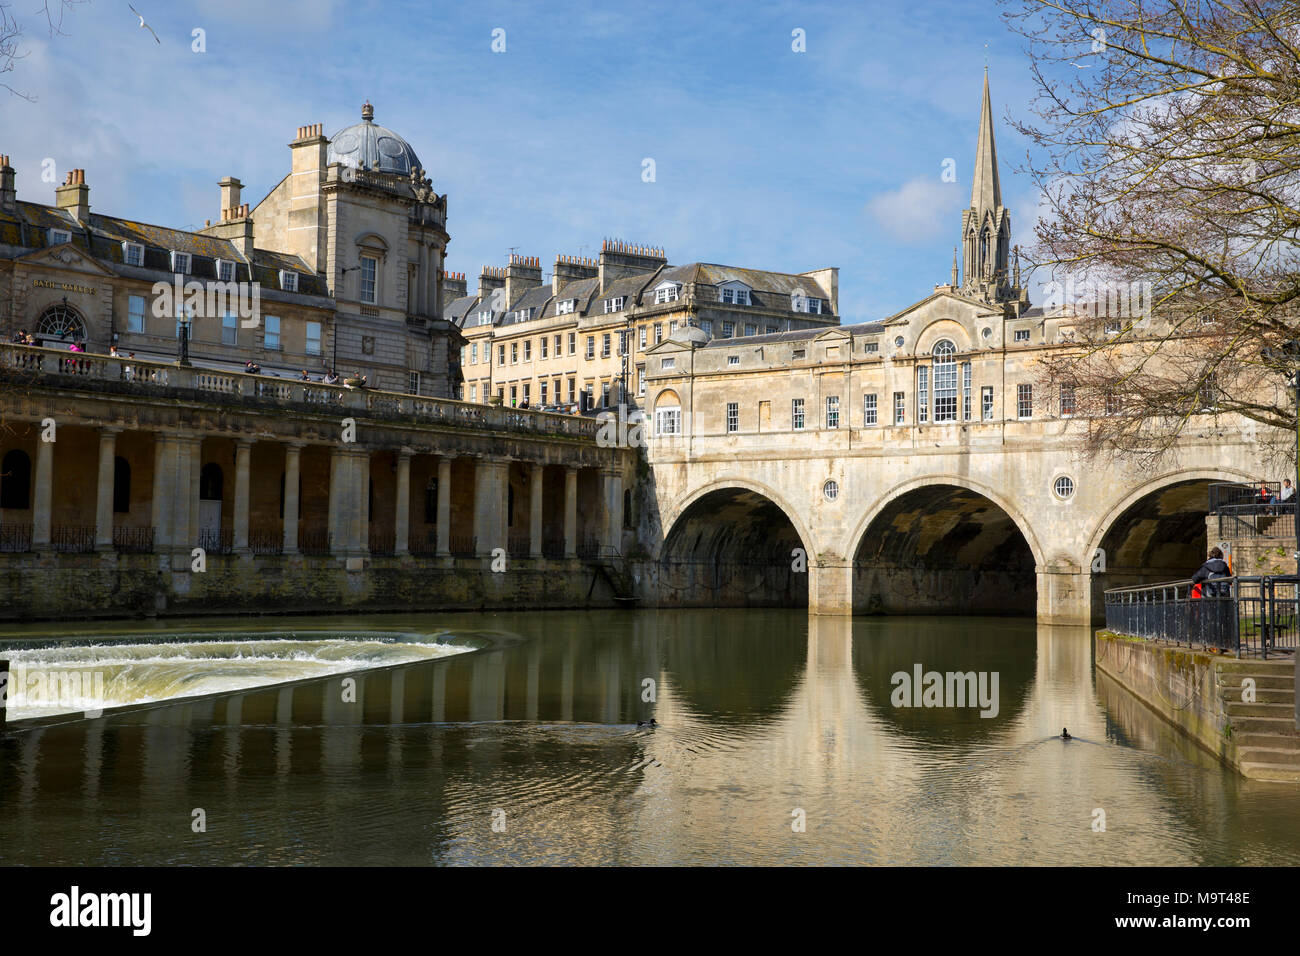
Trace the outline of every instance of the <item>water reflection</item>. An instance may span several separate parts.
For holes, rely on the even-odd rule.
[[[1123,690],[1093,672],[1089,631],[994,619],[816,619],[792,610],[615,613],[470,614],[340,622],[339,627],[446,632],[481,648],[473,653],[353,675],[355,689],[337,675],[11,734],[0,743],[0,809],[10,826],[0,856],[4,863],[327,863],[340,865],[446,863],[1300,863],[1300,815],[1291,786],[1243,781],[1185,742]],[[937,671],[998,671],[999,713],[892,707],[890,675],[918,663]],[[206,833],[190,827],[196,807],[206,811]],[[493,811],[504,811],[505,832],[493,832]],[[806,814],[806,832],[793,831],[793,812]],[[1092,829],[1097,809],[1105,811],[1106,832]],[[658,729],[635,727],[654,714]],[[1065,725],[1076,740],[1055,739]]]

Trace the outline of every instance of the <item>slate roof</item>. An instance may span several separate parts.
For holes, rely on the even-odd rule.
[[[844,332],[857,335],[865,335],[885,332],[885,323],[878,321],[843,326],[830,326],[789,331],[770,334],[713,339],[704,348],[728,347],[732,346],[810,340],[825,335],[829,332]]]
[[[93,213],[89,217],[89,243],[85,228],[64,209],[19,200],[16,215],[0,215],[0,243],[36,249],[49,247],[49,228],[69,229],[72,244],[102,262],[126,268],[124,260],[123,241],[144,246],[143,270],[173,275],[170,254],[173,250],[191,255],[191,277],[198,280],[216,279],[216,259],[237,262],[236,281],[250,281],[258,281],[268,290],[280,290],[280,270],[298,273],[298,295],[329,296],[327,284],[299,256],[255,248],[250,267],[233,241],[202,234]]]
[[[519,320],[514,317],[515,312],[524,308],[531,308],[535,310],[531,319],[537,319],[546,313],[547,304],[552,297],[551,285],[542,285],[526,289],[515,302],[510,305],[502,320],[500,325],[509,325],[518,324]]]

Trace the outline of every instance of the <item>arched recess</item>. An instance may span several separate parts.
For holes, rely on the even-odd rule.
[[[999,614],[1034,615],[1037,605],[1037,568],[1043,565],[1042,551],[1022,514],[993,491],[962,477],[940,475],[917,479],[891,489],[862,520],[846,553],[853,555],[853,605],[855,613],[918,614]]]
[[[658,566],[661,600],[664,605],[727,607],[733,606],[806,607],[808,602],[808,562],[815,553],[813,542],[788,505],[770,489],[751,481],[722,479],[696,491],[681,502],[664,525],[669,528],[659,549]]]
[[[1149,481],[1114,504],[1093,531],[1081,566],[1092,568],[1092,607],[1094,619],[1104,615],[1104,591],[1108,588],[1148,584],[1189,578],[1205,559],[1208,546],[1207,525],[1209,484],[1219,481],[1253,481],[1253,474],[1223,469],[1195,469],[1168,473]]]

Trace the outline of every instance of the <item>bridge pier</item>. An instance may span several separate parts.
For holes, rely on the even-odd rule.
[[[808,569],[808,609],[811,614],[830,615],[851,615],[853,611],[853,563],[837,555],[826,555],[820,557],[817,563],[810,563]]]
[[[1067,625],[1089,625],[1091,621],[1091,574],[1087,571],[1081,572],[1073,568],[1039,568],[1037,572],[1037,620],[1041,623]]]

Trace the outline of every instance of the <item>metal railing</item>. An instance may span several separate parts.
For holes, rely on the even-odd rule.
[[[395,530],[373,528],[368,531],[368,547],[370,554],[377,556],[393,556],[396,552],[396,541]]]
[[[1177,645],[1211,647],[1238,655],[1257,654],[1266,659],[1270,651],[1297,649],[1300,629],[1297,625],[1300,579],[1295,576],[1239,576],[1204,582],[1199,588],[1189,580],[1137,587],[1108,589],[1105,593],[1106,628],[1114,633],[1152,640],[1168,641]]]
[[[282,529],[274,528],[250,528],[248,538],[249,550],[256,555],[278,555],[283,553],[284,538]]]
[[[148,554],[154,552],[155,531],[154,527],[133,527],[119,526],[113,528],[113,546],[116,552],[121,553]]]
[[[300,527],[298,531],[298,551],[304,555],[330,555],[331,536],[327,530],[322,528],[306,528]]]
[[[1294,497],[1291,501],[1272,504],[1253,504],[1221,506],[1217,513],[1219,537],[1225,539],[1244,537],[1280,537],[1294,540],[1296,532],[1296,503]]]
[[[509,533],[507,540],[507,548],[509,556],[513,558],[526,558],[530,553],[530,546],[531,544],[530,535],[526,533]]]
[[[51,546],[53,551],[65,553],[89,553],[95,551],[96,526],[54,526],[51,530]]]
[[[32,535],[32,524],[0,523],[0,552],[9,553],[23,553],[31,551]]]
[[[207,554],[229,554],[233,552],[233,529],[226,527],[221,528],[209,528],[200,530],[198,538],[198,546],[204,549]]]
[[[477,540],[474,536],[456,535],[451,535],[449,539],[449,546],[452,555],[458,557],[472,557],[476,556]]]
[[[1239,482],[1215,482],[1210,484],[1208,490],[1209,514],[1218,514],[1225,511],[1231,513],[1260,513],[1270,505],[1264,500],[1260,493],[1262,488],[1267,488],[1269,495],[1274,501],[1273,508],[1281,504],[1276,501],[1282,490],[1281,482],[1262,481],[1251,484]]]
[[[409,545],[410,554],[417,557],[431,557],[437,555],[437,528],[427,530],[423,536],[412,534]]]

